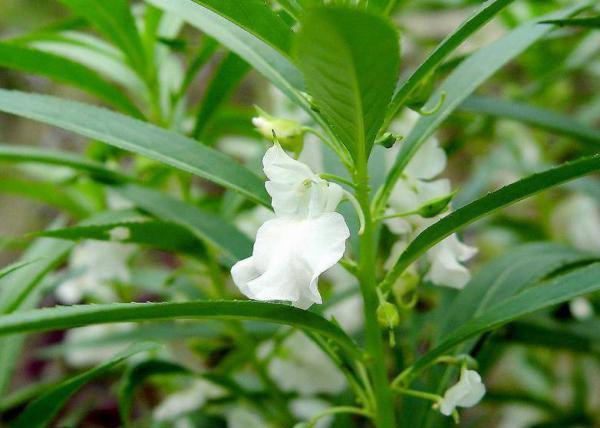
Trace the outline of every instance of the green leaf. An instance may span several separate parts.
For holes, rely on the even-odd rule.
[[[313,9],[304,16],[295,51],[296,62],[302,71],[310,94],[319,110],[333,131],[356,159],[362,156],[366,160],[382,123],[399,71],[399,51],[398,34],[392,25],[385,19],[360,10],[337,8]]]
[[[51,388],[38,398],[29,404],[26,409],[22,412],[12,426],[15,428],[41,428],[49,426],[54,418],[72,395],[89,382],[105,374],[124,361],[128,358],[138,353],[156,349],[156,345],[150,344],[139,344],[133,346],[119,354],[105,363],[59,384]]]
[[[398,0],[369,0],[365,3],[367,4],[367,9],[375,13],[388,14],[396,2]]]
[[[386,289],[390,287],[401,273],[429,249],[442,240],[463,227],[499,209],[510,205],[544,190],[593,172],[600,170],[600,155],[587,157],[532,175],[502,188],[458,209],[426,229],[415,238],[401,255],[382,283],[382,287]]]
[[[392,190],[397,180],[412,157],[445,119],[469,96],[483,83],[502,67],[519,55],[549,32],[553,27],[539,25],[539,18],[526,22],[494,42],[471,55],[457,66],[442,84],[431,96],[423,108],[435,112],[428,116],[422,116],[406,138],[401,147],[400,152],[381,192],[379,200],[385,202]],[[583,8],[577,5],[546,16],[546,18],[558,18],[567,17]],[[379,201],[378,209],[383,209]],[[438,105],[443,98],[443,103]]]
[[[303,80],[299,71],[283,54],[232,21],[190,0],[146,0],[146,2],[173,14],[192,25],[216,40],[243,59],[275,85],[287,96],[308,111],[310,111],[310,106],[300,93],[303,89]]]
[[[495,342],[517,343],[526,346],[540,346],[545,348],[567,350],[577,353],[585,353],[600,356],[600,323],[597,319],[581,322],[560,322],[544,317],[535,317],[529,320],[514,322],[505,327],[503,333],[492,336]]]
[[[126,182],[133,181],[133,178],[111,169],[102,164],[68,152],[47,149],[30,146],[12,145],[6,145],[0,144],[0,161],[16,163],[38,163],[62,166],[86,172],[93,178],[99,179],[100,181],[117,182]]]
[[[153,376],[176,375],[192,374],[189,370],[182,366],[172,362],[160,360],[147,360],[128,368],[120,383],[118,396],[119,398],[119,411],[122,422],[126,428],[131,426],[131,420],[130,416],[136,389],[144,383],[148,378]]]
[[[537,107],[522,103],[491,98],[487,97],[471,96],[460,105],[459,110],[514,120],[571,137],[576,141],[589,144],[591,148],[598,150],[600,147],[600,131],[565,115]]]
[[[510,250],[504,255],[483,266],[465,287],[450,303],[450,307],[444,309],[441,323],[438,327],[435,342],[439,342],[449,335],[454,329],[482,313],[491,306],[509,298],[543,279],[554,272],[571,265],[587,262],[594,260],[593,256],[560,244],[548,243],[534,243],[524,245]],[[469,348],[463,351],[468,352]]]
[[[40,260],[26,260],[24,261],[16,262],[7,266],[3,267],[5,268],[0,269],[0,279],[1,279],[15,272],[24,267],[37,262]]]
[[[131,13],[128,0],[105,0],[101,1],[93,0],[59,0],[89,22],[100,32],[122,50],[129,59],[131,64],[140,75],[145,76],[147,63],[146,63],[145,52],[137,28],[133,15]]]
[[[121,322],[140,322],[153,320],[198,319],[229,319],[254,320],[292,326],[324,337],[331,340],[355,358],[363,359],[362,353],[355,343],[338,326],[311,312],[281,304],[245,301],[212,301],[201,301],[157,303],[123,303],[96,305],[80,305],[42,309],[0,317],[0,336],[12,334],[72,328],[88,325]]]
[[[552,24],[560,26],[571,26],[582,27],[587,28],[600,29],[600,16],[591,16],[593,17],[581,18],[565,19],[549,20],[541,21],[541,23],[546,24]]]
[[[252,241],[234,226],[218,216],[154,190],[135,185],[128,185],[114,188],[119,194],[132,202],[141,209],[160,219],[174,223],[186,228],[197,237],[221,250],[225,254],[227,264],[232,264],[239,260],[249,257],[252,252]]]
[[[68,31],[59,33],[41,33],[10,41],[21,44],[68,59],[81,64],[125,88],[138,99],[145,99],[147,95],[147,89],[144,82],[130,67],[126,57],[121,51],[92,34],[74,31]]]
[[[432,74],[441,63],[473,33],[483,26],[499,12],[515,0],[492,0],[483,4],[478,10],[451,33],[441,42],[427,58],[397,90],[390,105],[386,121],[386,126],[390,123],[399,111],[405,104],[408,98],[415,89]]]
[[[88,214],[87,210],[79,204],[77,199],[71,190],[63,185],[47,182],[29,180],[25,180],[17,178],[0,177],[0,193],[6,193],[16,195],[37,201],[65,211],[77,218],[83,217]]]
[[[417,361],[413,366],[413,373],[417,373],[437,358],[465,340],[485,332],[493,330],[509,322],[538,311],[570,300],[578,296],[600,290],[600,262],[588,266],[551,279],[524,291],[491,307],[481,314],[459,327],[444,341]]]
[[[253,200],[268,206],[270,199],[265,191],[262,179],[229,157],[180,134],[113,112],[100,108],[80,103],[47,96],[0,89],[0,111],[25,117],[68,130],[93,139],[97,139],[106,143],[125,150],[131,151],[215,182],[238,191]]]
[[[241,2],[238,0],[194,0],[194,2],[209,10],[234,23],[256,37],[286,55],[291,49],[293,33],[290,27],[271,9],[267,5],[263,0],[245,0]]]
[[[205,91],[198,113],[194,130],[192,134],[194,138],[199,139],[202,135],[205,128],[220,106],[226,101],[249,70],[249,65],[238,56],[230,52],[223,60],[215,72]]]
[[[24,253],[20,259],[24,261],[39,260],[22,267],[0,280],[0,313],[5,314],[18,311],[32,309],[37,306],[43,295],[41,282],[45,275],[63,262],[72,247],[71,243],[56,241],[48,239],[37,239]],[[11,379],[15,364],[21,354],[24,337],[23,335],[0,339],[0,382],[0,395],[3,395]]]
[[[117,238],[119,242],[140,244],[168,251],[176,251],[189,254],[195,257],[202,257],[205,253],[204,245],[197,237],[190,233],[188,229],[174,223],[156,220],[146,216],[135,210],[129,209],[125,210],[118,210],[99,213],[73,227],[55,229],[38,233],[37,235],[41,236],[71,240],[75,241],[85,239],[90,239],[108,241],[115,239],[110,234],[118,228],[127,230],[127,237],[123,239]]]
[[[84,90],[96,96],[109,104],[137,117],[144,117],[139,109],[116,87],[102,78],[94,71],[78,63],[54,54],[35,49],[0,42],[0,66],[20,71],[44,76],[56,81],[64,82]]]

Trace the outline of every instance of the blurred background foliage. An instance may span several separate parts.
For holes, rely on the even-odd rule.
[[[448,176],[461,187],[456,202],[458,206],[535,171],[586,154],[595,153],[600,142],[600,31],[564,26],[536,44],[487,81],[478,92],[451,117],[437,133],[449,157]],[[484,404],[466,413],[460,426],[509,428],[600,426],[599,320],[592,312],[600,313],[599,296],[590,296],[580,311],[568,304],[555,309],[550,320],[502,329],[484,350],[490,362],[494,363]],[[599,236],[581,236],[575,227],[599,219],[600,189],[597,175],[542,194],[474,224],[464,238],[481,250],[472,271],[519,243],[547,240],[562,242],[590,251],[600,251]],[[0,266],[15,260],[31,239],[28,233],[44,229],[64,209],[78,219],[98,209],[93,189],[84,197],[73,189],[85,188],[87,184],[58,169],[26,165],[10,166],[0,163]],[[479,1],[399,0],[392,14],[402,37],[402,73],[406,75],[425,59],[430,51],[480,5]],[[265,144],[251,126],[254,104],[266,108],[279,102],[262,78],[256,72],[245,70],[233,81],[230,99],[224,100],[201,133],[205,142],[226,147],[233,140],[261,149]],[[10,39],[64,22],[79,30],[95,33],[56,0],[0,0],[0,39]],[[80,152],[101,160],[114,155],[115,151],[67,132],[2,114],[0,118],[0,143],[29,145]],[[468,54],[500,37],[521,23],[575,2],[567,0],[517,0],[465,43],[438,71],[434,80],[438,82]],[[579,144],[571,136],[494,115],[481,114],[481,110],[499,107],[488,103],[490,99],[535,106],[572,117],[592,130],[588,144]],[[94,98],[64,84],[0,67],[0,86],[94,102]],[[118,426],[115,399],[103,396],[104,385],[101,381],[79,395],[76,402],[88,405],[84,427]],[[216,47],[187,90],[182,120],[196,115],[213,76],[228,57],[223,49]],[[201,50],[212,42],[187,25],[176,37],[161,41],[181,68],[173,74],[187,70]],[[591,352],[577,353],[577,345],[568,350],[555,347],[528,346],[528,338],[537,334],[541,343],[561,331],[543,323],[572,320],[584,317],[576,340],[592,341]],[[23,383],[67,369],[54,362],[26,354],[20,378]],[[173,189],[173,177],[151,161],[136,160],[135,173],[154,180],[158,187]],[[196,187],[204,205],[211,206],[211,195],[220,195],[222,191],[197,179]],[[425,312],[445,298],[427,290],[421,297],[419,308]],[[173,117],[178,110],[172,105],[157,114],[163,125],[182,128]],[[30,349],[38,350],[61,339],[48,335],[32,338]],[[47,187],[39,187],[44,196],[30,194],[22,188],[32,181],[43,181]],[[427,86],[411,100],[417,109],[431,92]],[[156,392],[149,388],[142,399],[155,404]],[[173,260],[161,253],[152,255],[168,266]],[[176,179],[191,180],[189,176],[176,174]],[[509,104],[508,111],[515,111],[515,104]],[[479,363],[486,368],[486,359]]]

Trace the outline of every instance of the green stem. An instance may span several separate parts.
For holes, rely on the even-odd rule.
[[[364,303],[366,347],[372,363],[370,367],[376,404],[376,413],[375,418],[378,428],[396,428],[393,399],[389,385],[385,364],[384,345],[376,314],[378,303],[376,291],[376,247],[375,224],[372,217],[370,207],[370,192],[366,156],[361,156],[357,166],[356,179],[357,199],[365,217],[364,231],[360,238],[358,276]]]
[[[432,401],[435,403],[438,403],[444,398],[439,395],[422,391],[413,390],[399,387],[394,387],[394,391],[400,394],[410,396],[427,400]]]

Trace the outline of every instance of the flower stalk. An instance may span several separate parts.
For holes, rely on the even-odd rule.
[[[356,186],[357,190],[356,197],[364,216],[364,231],[360,236],[358,274],[359,283],[364,303],[365,331],[367,352],[372,362],[371,366],[371,374],[376,402],[375,419],[378,428],[396,428],[393,401],[386,370],[384,344],[377,316],[378,299],[376,291],[376,248],[375,223],[370,210],[370,192],[366,158],[363,162],[358,162],[356,174]]]

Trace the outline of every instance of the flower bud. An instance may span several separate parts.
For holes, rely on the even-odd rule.
[[[302,150],[304,131],[299,123],[292,120],[277,118],[270,115],[261,109],[256,107],[259,116],[253,118],[252,121],[258,132],[266,139],[272,141],[275,136],[283,147],[291,151],[298,153]]]
[[[381,302],[376,312],[377,318],[379,323],[382,327],[392,329],[398,326],[400,321],[400,317],[396,306],[389,302],[385,301]]]
[[[417,214],[425,218],[431,218],[436,216],[444,212],[448,207],[450,203],[456,194],[456,191],[447,195],[442,196],[428,201],[417,209]]]
[[[386,148],[391,148],[396,142],[400,141],[404,138],[403,137],[395,133],[385,132],[381,137],[377,139],[375,143],[381,145]]]

